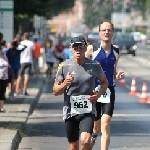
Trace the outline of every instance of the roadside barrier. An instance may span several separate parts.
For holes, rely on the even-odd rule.
[[[149,101],[148,97],[147,84],[146,82],[143,82],[142,91],[141,97],[139,101],[141,103],[148,103]]]
[[[131,87],[131,91],[127,94],[132,95],[137,95],[137,91],[136,82],[136,78],[134,77],[132,78]]]

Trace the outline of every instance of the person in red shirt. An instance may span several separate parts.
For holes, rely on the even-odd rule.
[[[36,37],[34,40],[34,65],[35,73],[39,73],[40,71],[39,72],[39,67],[38,60],[40,56],[40,52],[41,48],[40,43],[39,45],[38,40]]]
[[[59,63],[63,62],[65,58],[65,54],[63,50],[64,50],[65,47],[62,43],[60,39],[58,43],[55,47],[56,53],[56,58],[58,59]]]

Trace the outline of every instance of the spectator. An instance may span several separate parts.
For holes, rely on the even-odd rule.
[[[1,32],[0,34],[0,112],[6,112],[6,110],[4,108],[4,102],[6,99],[5,94],[7,85],[8,75],[8,65],[7,58],[5,56],[2,52],[1,42],[3,38],[3,34]]]
[[[3,35],[0,31],[0,44],[3,39]]]
[[[71,51],[70,46],[68,43],[64,49],[65,57],[67,59],[73,58],[71,57],[73,56]]]
[[[8,49],[7,50],[6,42],[7,41],[3,40],[1,42],[2,51],[4,55],[5,55]]]
[[[12,48],[12,42],[8,42],[6,46],[8,51],[9,48]]]
[[[46,73],[48,78],[50,76],[51,78],[53,66],[55,62],[55,47],[53,45],[53,41],[50,40],[48,46],[47,48],[46,46],[46,60],[47,68]]]
[[[40,73],[39,67],[39,63],[38,60],[40,56],[40,52],[41,48],[40,43],[39,45],[38,41],[36,37],[34,40],[34,65],[35,73]]]
[[[10,72],[9,81],[11,89],[11,94],[9,96],[9,100],[14,100],[13,96],[14,96],[16,81],[18,77],[18,72],[20,68],[20,56],[22,51],[25,51],[23,50],[27,47],[26,46],[22,46],[22,49],[18,50],[17,48],[18,46],[18,42],[16,41],[14,41],[10,44],[12,45],[9,49],[8,47],[8,51],[6,53],[7,58],[11,68],[9,70]]]
[[[21,45],[25,45],[27,47],[21,54],[20,60],[21,66],[21,68],[19,70],[18,77],[16,85],[16,89],[15,96],[19,95],[21,91],[20,91],[21,89],[21,84],[23,74],[24,76],[24,84],[22,94],[25,95],[30,95],[27,93],[27,89],[29,81],[29,77],[31,70],[33,62],[34,56],[34,43],[31,41],[29,39],[30,36],[28,32],[25,32],[23,36],[24,40],[20,42]]]
[[[65,47],[64,46],[61,41],[60,39],[58,43],[55,47],[56,51],[56,58],[58,59],[59,63],[63,62],[65,58],[65,54],[63,50],[64,50]]]
[[[17,41],[18,46],[19,44],[22,40],[22,35],[19,33],[15,36],[14,41]]]

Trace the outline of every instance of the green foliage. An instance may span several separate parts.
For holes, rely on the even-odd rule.
[[[142,32],[140,33],[146,34],[147,33],[147,29],[145,28],[137,28],[137,32]]]
[[[33,30],[33,17],[36,13],[36,15],[46,17],[47,19],[51,19],[53,16],[57,15],[62,12],[64,11],[68,11],[70,9],[74,6],[75,0],[64,0],[66,1],[60,0],[25,0],[27,1],[21,0],[14,0],[14,15],[15,19],[14,24],[15,35],[18,31],[19,26],[20,27],[26,31],[30,31]]]
[[[136,11],[140,11],[144,19],[148,19],[146,17],[146,13],[149,12],[150,12],[150,0],[132,0],[132,6]]]
[[[73,7],[74,5],[75,0],[65,0],[65,2],[61,0],[25,0],[27,1],[19,0],[14,0],[14,12],[15,16],[19,16],[19,14],[24,15],[26,15],[30,17],[34,15],[35,14],[39,15],[40,16],[44,16],[49,18],[56,14],[58,14],[63,11],[67,11],[66,10]]]
[[[84,22],[91,30],[94,27],[98,26],[101,21],[106,20],[110,20],[111,18],[111,13],[113,9],[111,4],[110,0],[101,0],[97,1],[91,0],[83,0],[84,3],[86,7],[85,12]]]
[[[146,0],[145,7],[146,5],[146,8],[150,9],[150,1],[148,0]]]
[[[142,27],[138,28],[137,29],[136,27],[135,32],[139,32],[145,34],[146,34],[146,28]],[[131,28],[127,28],[126,31],[127,33],[131,33],[132,31],[132,29]]]
[[[126,28],[126,33],[131,33],[132,31],[132,29],[130,28]]]
[[[120,12],[124,11],[123,6],[123,0],[118,0],[117,6],[116,6],[114,10],[112,0],[82,0],[86,7],[85,8],[85,12],[84,23],[91,29],[96,26],[98,26],[101,21],[106,19],[110,20],[111,18],[111,13],[114,12]],[[146,17],[146,13],[150,14],[150,0],[130,0],[131,4],[131,10],[133,9],[135,11],[141,12],[141,16],[142,15],[144,19],[148,19]]]

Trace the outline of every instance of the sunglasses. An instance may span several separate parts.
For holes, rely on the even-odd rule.
[[[73,43],[72,46],[73,49],[74,47],[74,50],[83,49],[87,46],[86,45],[81,43]]]

